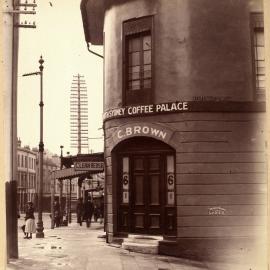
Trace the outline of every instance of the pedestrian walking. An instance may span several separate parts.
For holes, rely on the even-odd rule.
[[[102,224],[104,220],[104,198],[102,195],[100,203],[100,224]]]
[[[86,226],[89,227],[91,226],[91,222],[94,209],[94,207],[91,197],[87,197],[86,201],[84,205],[84,213],[86,222]]]
[[[35,220],[34,213],[34,209],[33,204],[31,201],[27,203],[26,213],[25,220],[26,221],[25,226],[25,239],[31,239],[32,237],[32,233],[35,233],[36,231]]]
[[[82,198],[79,198],[78,201],[76,209],[77,217],[77,223],[81,224],[79,225],[82,226],[83,212],[84,208],[82,200]]]
[[[93,203],[94,205],[94,209],[93,213],[94,217],[94,220],[96,223],[99,217],[99,208],[97,204],[98,203]]]
[[[54,204],[54,225],[57,227],[61,226],[60,225],[60,205],[57,199],[56,201],[55,199]]]

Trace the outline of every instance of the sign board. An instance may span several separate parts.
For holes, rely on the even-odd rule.
[[[103,171],[104,169],[104,162],[100,161],[78,161],[74,162],[74,167],[75,171]]]
[[[164,126],[151,123],[134,123],[132,124],[128,124],[120,127],[114,132],[113,136],[113,140],[116,144],[117,143],[122,140],[130,137],[139,136],[143,136],[152,137],[163,141],[166,143],[168,143],[172,137],[173,131],[169,129],[170,128]]]
[[[196,96],[193,101],[179,101],[156,104],[137,105],[115,108],[107,110],[103,115],[103,121],[106,121],[107,119],[111,119],[123,117],[155,115],[160,114],[175,113],[198,112],[265,112],[266,108],[265,106],[265,102],[246,102],[232,101],[228,100],[228,97],[197,96]]]
[[[132,106],[117,108],[106,111],[103,115],[103,120],[109,119],[111,118],[123,116],[144,115],[148,115],[160,113],[171,112],[184,112],[189,110],[188,103],[189,102],[183,101],[179,102],[175,102],[156,104],[152,104],[142,105]]]

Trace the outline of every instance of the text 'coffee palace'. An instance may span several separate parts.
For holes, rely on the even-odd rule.
[[[103,114],[103,120],[110,118],[120,117],[124,116],[143,115],[162,113],[171,112],[179,112],[188,111],[188,102],[174,102],[170,103],[152,104],[145,105],[129,106],[128,107],[116,108],[108,111]]]

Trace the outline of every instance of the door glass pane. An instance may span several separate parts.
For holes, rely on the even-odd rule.
[[[174,156],[167,156],[167,173],[173,173],[174,171]]]
[[[168,195],[167,200],[168,205],[174,205],[175,201],[174,195],[174,191],[170,191],[166,194]]]
[[[128,173],[129,171],[129,158],[128,157],[124,157],[123,160],[123,173]]]
[[[152,175],[150,178],[150,204],[153,205],[159,205],[159,175]]]
[[[135,185],[135,204],[138,205],[142,205],[144,204],[143,187],[143,176],[137,176],[139,175],[135,176],[134,175]]]

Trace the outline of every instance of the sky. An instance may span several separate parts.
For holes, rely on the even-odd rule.
[[[60,154],[60,145],[64,146],[64,153],[69,152],[72,154],[77,154],[77,149],[70,147],[70,92],[73,76],[78,74],[83,75],[86,83],[88,95],[88,111],[89,115],[88,120],[88,138],[99,138],[103,137],[102,124],[103,98],[103,59],[88,52],[85,40],[80,9],[80,0],[65,1],[61,0],[52,0],[51,2],[42,0],[37,0],[36,15],[21,15],[20,21],[26,21],[31,22],[35,21],[37,29],[19,28],[18,88],[18,126],[18,136],[22,142],[22,146],[27,145],[31,147],[38,147],[40,139],[40,76],[35,75],[22,78],[22,74],[39,71],[39,59],[42,54],[44,60],[43,83],[43,98],[44,106],[43,129],[44,127],[43,135],[44,147],[54,154]],[[89,150],[85,149],[83,153],[103,151],[103,139],[89,139]],[[91,49],[102,55],[103,50],[102,46],[91,46]]]

